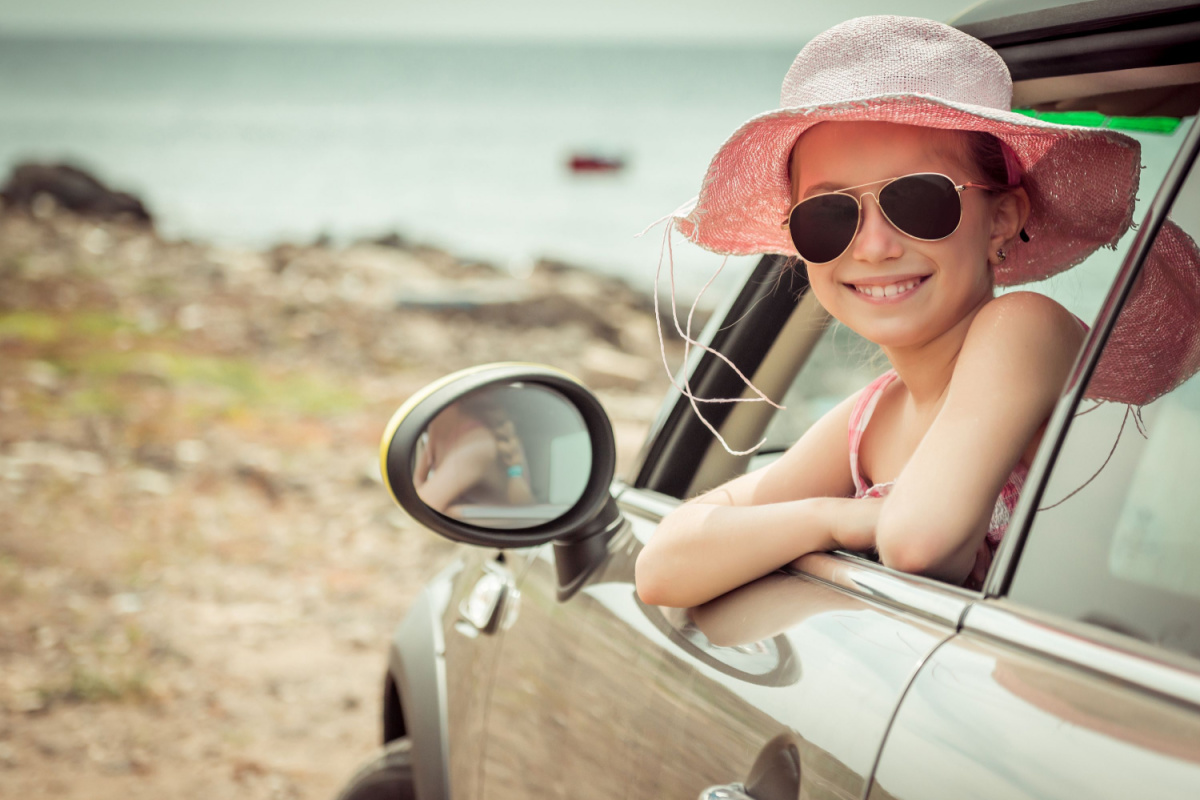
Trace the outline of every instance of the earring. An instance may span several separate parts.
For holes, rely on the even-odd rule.
[[[996,255],[998,262],[1002,263],[1006,260],[1007,256],[1005,250],[1001,248],[996,251]]]

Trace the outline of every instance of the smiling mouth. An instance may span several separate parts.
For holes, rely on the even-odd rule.
[[[868,297],[880,299],[897,297],[912,291],[924,281],[926,277],[919,277],[884,285],[850,284],[846,284],[858,293]]]

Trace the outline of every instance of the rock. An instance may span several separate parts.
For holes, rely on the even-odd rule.
[[[636,390],[651,377],[654,366],[648,359],[623,353],[614,349],[599,345],[589,345],[585,350],[581,362],[584,382],[594,389],[616,388],[630,390]]]
[[[17,166],[0,192],[6,208],[14,207],[26,209],[42,220],[52,215],[57,206],[82,215],[108,219],[120,219],[152,225],[152,217],[141,201],[131,194],[111,189],[87,172],[69,164],[43,164],[26,162]]]
[[[61,387],[62,383],[59,369],[50,363],[43,361],[30,361],[26,368],[26,377],[28,381],[39,388],[49,392],[55,392]]]
[[[187,439],[176,442],[175,449],[175,457],[179,462],[190,465],[196,465],[202,463],[208,457],[208,447],[203,441],[195,439]]]
[[[369,243],[384,247],[399,249],[407,249],[410,243],[402,236],[396,232],[392,232],[372,240],[367,240]]]
[[[91,230],[83,237],[82,244],[83,248],[93,255],[102,255],[108,251],[112,244],[112,238],[110,234],[102,228],[96,227]]]
[[[176,315],[176,323],[181,330],[188,332],[201,330],[205,326],[206,320],[205,309],[200,303],[192,303],[182,307]]]
[[[235,469],[235,474],[248,485],[260,491],[267,500],[273,505],[278,504],[282,498],[282,490],[274,474],[261,467],[247,464],[241,464]]]
[[[36,690],[28,690],[19,693],[13,698],[10,704],[10,708],[14,711],[19,713],[32,714],[45,710],[46,706],[46,702],[42,693]]]
[[[110,598],[110,607],[115,614],[123,616],[137,613],[141,611],[143,606],[140,596],[135,593],[126,592],[113,595]]]
[[[590,335],[615,345],[619,339],[619,331],[606,315],[602,303],[564,294],[548,293],[522,300],[473,306],[469,311],[469,322],[481,322],[506,327],[533,329],[552,329],[573,326],[582,326]],[[454,310],[461,315],[462,310]]]
[[[168,475],[158,470],[147,468],[137,469],[133,474],[133,482],[134,488],[143,493],[161,496],[165,496],[171,493],[173,487],[172,482]]]

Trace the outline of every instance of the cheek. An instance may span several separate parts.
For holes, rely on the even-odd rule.
[[[808,267],[808,279],[811,290],[821,304],[828,310],[832,304],[836,302],[837,296],[837,288],[841,285],[834,279],[832,265],[821,265]]]
[[[990,225],[988,211],[985,204],[975,204],[965,209],[958,230],[948,241],[953,241],[965,255],[972,255],[977,258],[986,260],[990,237]]]

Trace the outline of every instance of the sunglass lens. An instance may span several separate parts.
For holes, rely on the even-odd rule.
[[[925,240],[937,240],[947,237],[957,229],[961,214],[961,205],[959,196],[952,181],[945,176],[934,174],[917,174],[900,178],[886,185],[879,193],[880,207],[894,225],[909,236]]]
[[[826,263],[834,260],[844,252],[854,237],[858,225],[859,207],[855,199],[847,195],[827,194],[813,197],[795,206],[789,219],[790,234],[797,251],[804,261],[812,263]]]

